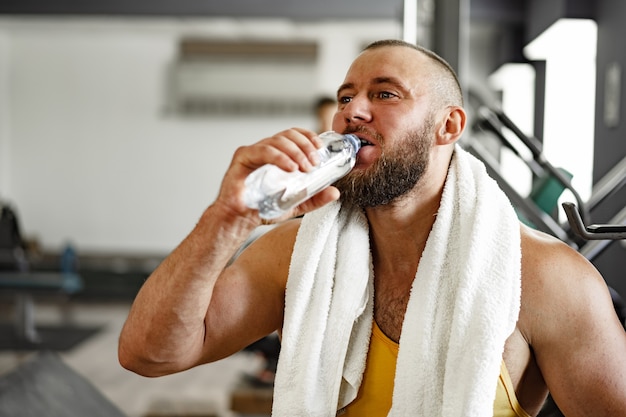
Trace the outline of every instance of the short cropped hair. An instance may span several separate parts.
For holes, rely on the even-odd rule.
[[[446,106],[450,105],[459,106],[463,106],[464,103],[462,89],[457,74],[449,63],[444,59],[434,52],[424,47],[400,40],[396,39],[389,39],[376,41],[370,44],[362,50],[365,51],[384,47],[395,46],[411,48],[421,53],[430,59],[431,61],[440,71],[433,75],[434,84],[433,89],[442,105]]]

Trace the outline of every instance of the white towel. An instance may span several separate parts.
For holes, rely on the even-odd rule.
[[[412,288],[402,329],[390,416],[455,417],[492,416],[496,388],[505,340],[513,331],[518,317],[521,288],[519,222],[508,200],[479,161],[457,146],[448,175],[436,221],[426,243]],[[367,220],[360,211],[333,203],[308,215],[303,219],[294,249],[287,288],[282,344],[275,384],[273,417],[299,416],[332,417],[337,411],[355,398],[363,373],[372,325],[373,281]]]

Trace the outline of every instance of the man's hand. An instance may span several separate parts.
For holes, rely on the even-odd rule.
[[[298,170],[305,172],[311,171],[318,162],[317,149],[324,145],[316,133],[305,129],[292,128],[262,140],[252,145],[240,147],[236,151],[221,185],[216,204],[227,207],[234,213],[238,215],[247,216],[256,211],[247,207],[244,202],[245,187],[244,182],[248,175],[258,168],[266,164],[273,164],[285,171],[290,172]],[[278,222],[316,209],[339,198],[339,191],[334,187],[328,187],[283,216],[272,222]]]

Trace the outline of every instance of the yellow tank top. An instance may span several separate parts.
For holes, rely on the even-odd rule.
[[[369,351],[367,356],[365,373],[356,399],[340,413],[341,417],[386,417],[391,407],[396,363],[398,352],[398,344],[391,340],[378,327],[374,322]],[[509,374],[503,360],[499,377],[494,405],[494,417],[531,417],[521,407],[517,400]]]

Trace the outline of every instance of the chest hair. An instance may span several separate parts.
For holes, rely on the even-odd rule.
[[[375,280],[374,311],[374,317],[378,326],[385,335],[397,343],[400,337],[403,322],[410,294],[410,290],[412,283],[412,279],[408,280],[403,280],[401,284],[391,284],[392,280],[386,280],[382,277]]]

